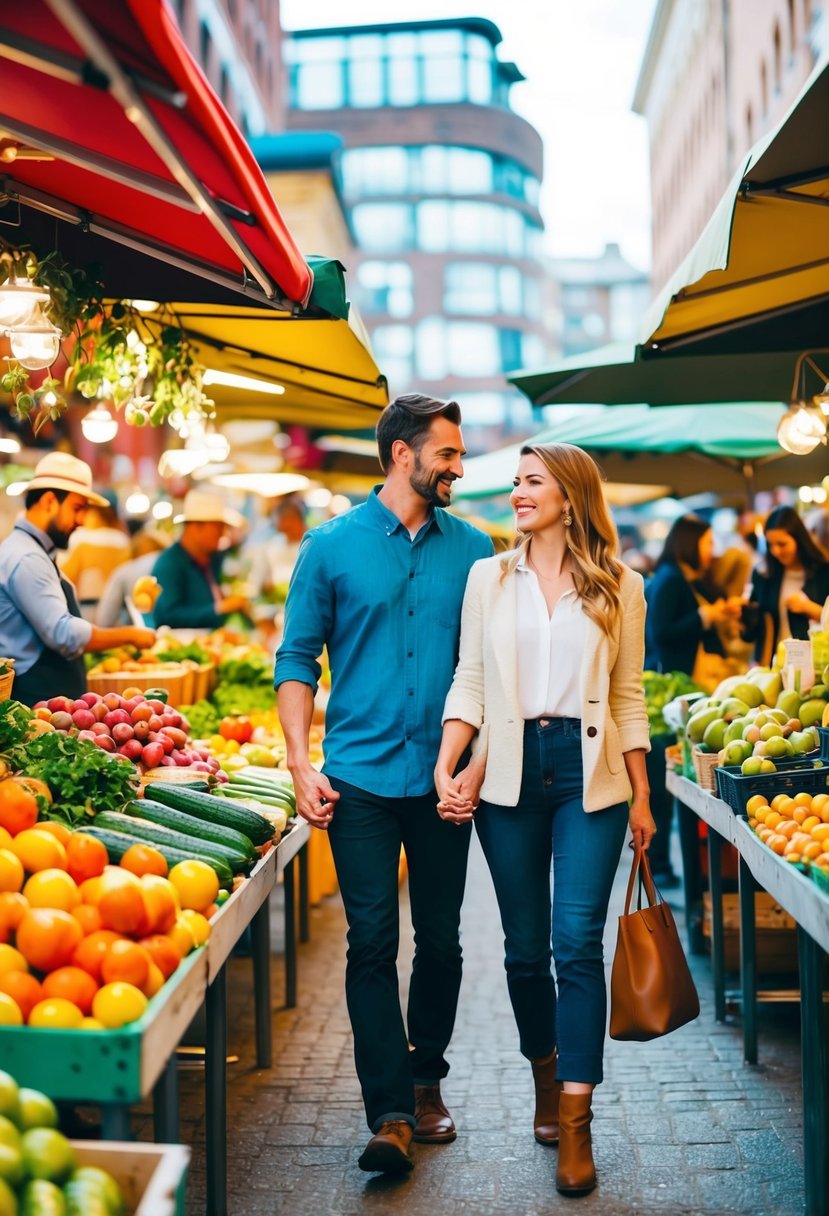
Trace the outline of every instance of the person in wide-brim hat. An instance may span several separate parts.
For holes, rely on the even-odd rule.
[[[244,516],[227,505],[219,495],[192,489],[185,497],[182,511],[173,521],[184,525],[181,537],[158,557],[152,572],[162,589],[153,611],[155,625],[165,624],[174,628],[220,628],[228,618],[234,612],[249,613],[248,599],[238,595],[225,596],[220,587],[222,542],[226,527],[239,528],[245,524]]]
[[[73,702],[87,691],[84,653],[130,645],[149,649],[156,637],[151,629],[133,627],[101,629],[81,617],[74,585],[57,570],[57,553],[67,548],[71,536],[83,522],[89,505],[106,506],[108,500],[92,490],[92,472],[89,465],[68,453],[54,452],[42,457],[25,491],[24,510],[9,536],[0,545],[0,652],[15,659],[14,698],[30,706],[62,695]]]

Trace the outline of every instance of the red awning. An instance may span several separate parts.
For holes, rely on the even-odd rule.
[[[0,195],[161,260],[164,264],[292,311],[308,302],[314,278],[283,220],[250,149],[187,48],[165,0],[0,0]],[[0,212],[2,220],[14,219],[8,201]]]

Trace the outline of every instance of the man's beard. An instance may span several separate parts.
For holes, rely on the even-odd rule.
[[[68,549],[69,540],[71,534],[66,532],[59,528],[56,522],[52,522],[47,525],[46,533],[52,541],[57,549],[64,550]]]
[[[455,481],[454,475],[443,473],[429,473],[425,470],[418,457],[416,457],[414,469],[410,477],[410,485],[424,500],[434,507],[445,508],[449,505],[449,497],[441,497],[441,487],[451,495],[451,489],[450,480]]]

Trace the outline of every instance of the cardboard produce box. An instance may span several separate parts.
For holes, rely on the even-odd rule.
[[[758,973],[764,974],[786,974],[796,972],[798,968],[796,922],[768,893],[757,891],[755,895],[755,929]],[[724,946],[725,966],[727,970],[737,971],[740,965],[739,948],[740,914],[738,893],[726,893],[723,897]],[[703,892],[703,934],[708,938],[711,933],[711,897],[709,892]]]
[[[183,1145],[152,1144],[129,1142],[73,1140],[72,1145],[76,1152],[78,1164],[96,1166],[107,1170],[119,1184],[124,1195],[127,1216],[184,1216],[186,1176],[191,1150]]]

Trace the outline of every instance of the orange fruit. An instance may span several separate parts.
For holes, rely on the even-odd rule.
[[[72,830],[64,824],[53,820],[44,820],[40,819],[36,825],[37,829],[50,832],[66,847],[67,843],[73,834]]]
[[[770,802],[772,809],[776,811],[780,809],[780,805],[784,800],[788,800],[789,796],[784,793],[779,793],[772,798]]]
[[[38,813],[38,803],[34,794],[20,783],[11,778],[0,781],[0,824],[14,837],[22,830],[32,828],[37,821]]]
[[[179,916],[172,928],[168,931],[167,935],[179,950],[182,958],[191,952],[195,947],[195,940],[190,926]]]
[[[811,807],[812,813],[819,816],[823,822],[829,822],[829,794],[819,794],[813,796]]]
[[[100,912],[98,908],[91,904],[83,904],[83,902],[71,910],[72,914],[81,926],[82,931],[85,936],[103,928]]]
[[[56,969],[48,974],[42,982],[43,998],[63,998],[73,1003],[85,1015],[90,1015],[93,999],[98,989],[98,984],[87,971],[75,966],[68,965]]]
[[[797,821],[793,819],[784,820],[777,826],[777,832],[787,837],[790,841],[799,828],[799,825]]]
[[[8,994],[0,992],[0,1025],[23,1025],[24,1021],[24,1017],[22,1011],[16,1001]]]
[[[184,920],[192,932],[194,940],[197,946],[202,945],[207,941],[210,935],[210,924],[206,917],[200,912],[189,909],[183,909],[179,917]]]
[[[43,869],[31,875],[23,888],[23,893],[31,907],[60,909],[70,912],[81,903],[80,895],[75,880],[63,869]]]
[[[93,1000],[93,1017],[106,1027],[111,1029],[120,1027],[141,1017],[147,1006],[147,998],[138,988],[131,984],[123,982],[115,982],[101,987]]]
[[[167,862],[161,852],[149,845],[139,844],[134,844],[127,849],[120,862],[121,867],[138,876],[150,874],[162,877],[166,877],[168,870]]]
[[[15,930],[29,907],[28,902],[20,892],[0,892],[0,930]]]
[[[55,997],[43,999],[34,1006],[30,1013],[28,1024],[34,1027],[50,1029],[58,1029],[77,1028],[82,1020],[83,1015],[78,1007],[70,1001],[64,998]]]
[[[812,795],[807,792],[800,792],[794,795],[793,801],[799,806],[810,808],[812,805]]]
[[[174,888],[163,879],[153,876],[144,875],[140,881],[147,914],[147,927],[146,934],[162,934],[168,932],[173,925],[179,911],[177,895]]]
[[[803,830],[808,833],[812,831],[812,829],[821,825],[822,821],[818,816],[812,815],[804,819],[802,826]]]
[[[182,952],[172,937],[164,933],[154,935],[141,939],[140,944],[149,955],[154,965],[158,967],[165,979],[169,977],[178,967],[182,958]]]
[[[191,859],[175,864],[169,873],[169,880],[177,890],[182,909],[189,909],[200,911],[215,902],[219,889],[219,879],[214,870],[205,862],[195,859]]]
[[[11,848],[0,847],[0,892],[19,892],[22,888],[25,876],[22,863],[18,856]]]
[[[66,869],[66,850],[53,834],[38,828],[31,828],[20,831],[14,838],[10,847],[20,860],[27,873],[34,873],[44,869],[55,868]]]
[[[107,929],[103,929],[94,931],[82,939],[74,951],[71,960],[72,965],[82,968],[97,982],[101,982],[101,968],[103,960],[114,941],[121,940],[115,932]]]
[[[777,826],[782,822],[784,817],[777,809],[773,809],[771,813],[767,815],[764,822],[766,826],[776,831]]]
[[[105,1030],[106,1028],[103,1023],[92,1017],[84,1017],[77,1028],[81,1030]]]
[[[105,845],[98,839],[82,832],[73,832],[66,845],[68,871],[78,884],[101,875],[109,862],[109,858]]]
[[[101,976],[103,983],[108,984],[117,981],[123,981],[142,989],[148,977],[151,960],[146,950],[136,942],[122,939],[112,943],[103,958],[101,966]]]
[[[10,971],[28,971],[28,966],[27,962],[20,950],[8,944],[0,944],[0,975]]]
[[[141,990],[147,998],[151,998],[163,987],[165,980],[163,973],[157,965],[151,962],[149,966],[147,979],[145,983],[141,986]]]
[[[0,976],[0,992],[5,993],[14,999],[22,1013],[24,1021],[28,1021],[30,1011],[42,998],[42,987],[37,978],[27,971],[10,971]]]
[[[125,870],[124,877],[129,878],[132,882],[110,883],[104,887],[98,906],[103,926],[122,934],[132,935],[141,932],[148,918],[143,894],[139,881]]]
[[[11,833],[9,833],[7,829],[0,827],[0,847],[5,848],[7,847],[12,839]]]
[[[70,913],[57,909],[33,908],[26,912],[18,927],[16,935],[17,947],[30,966],[40,971],[49,971],[69,963],[73,953],[83,938],[80,925]]]

